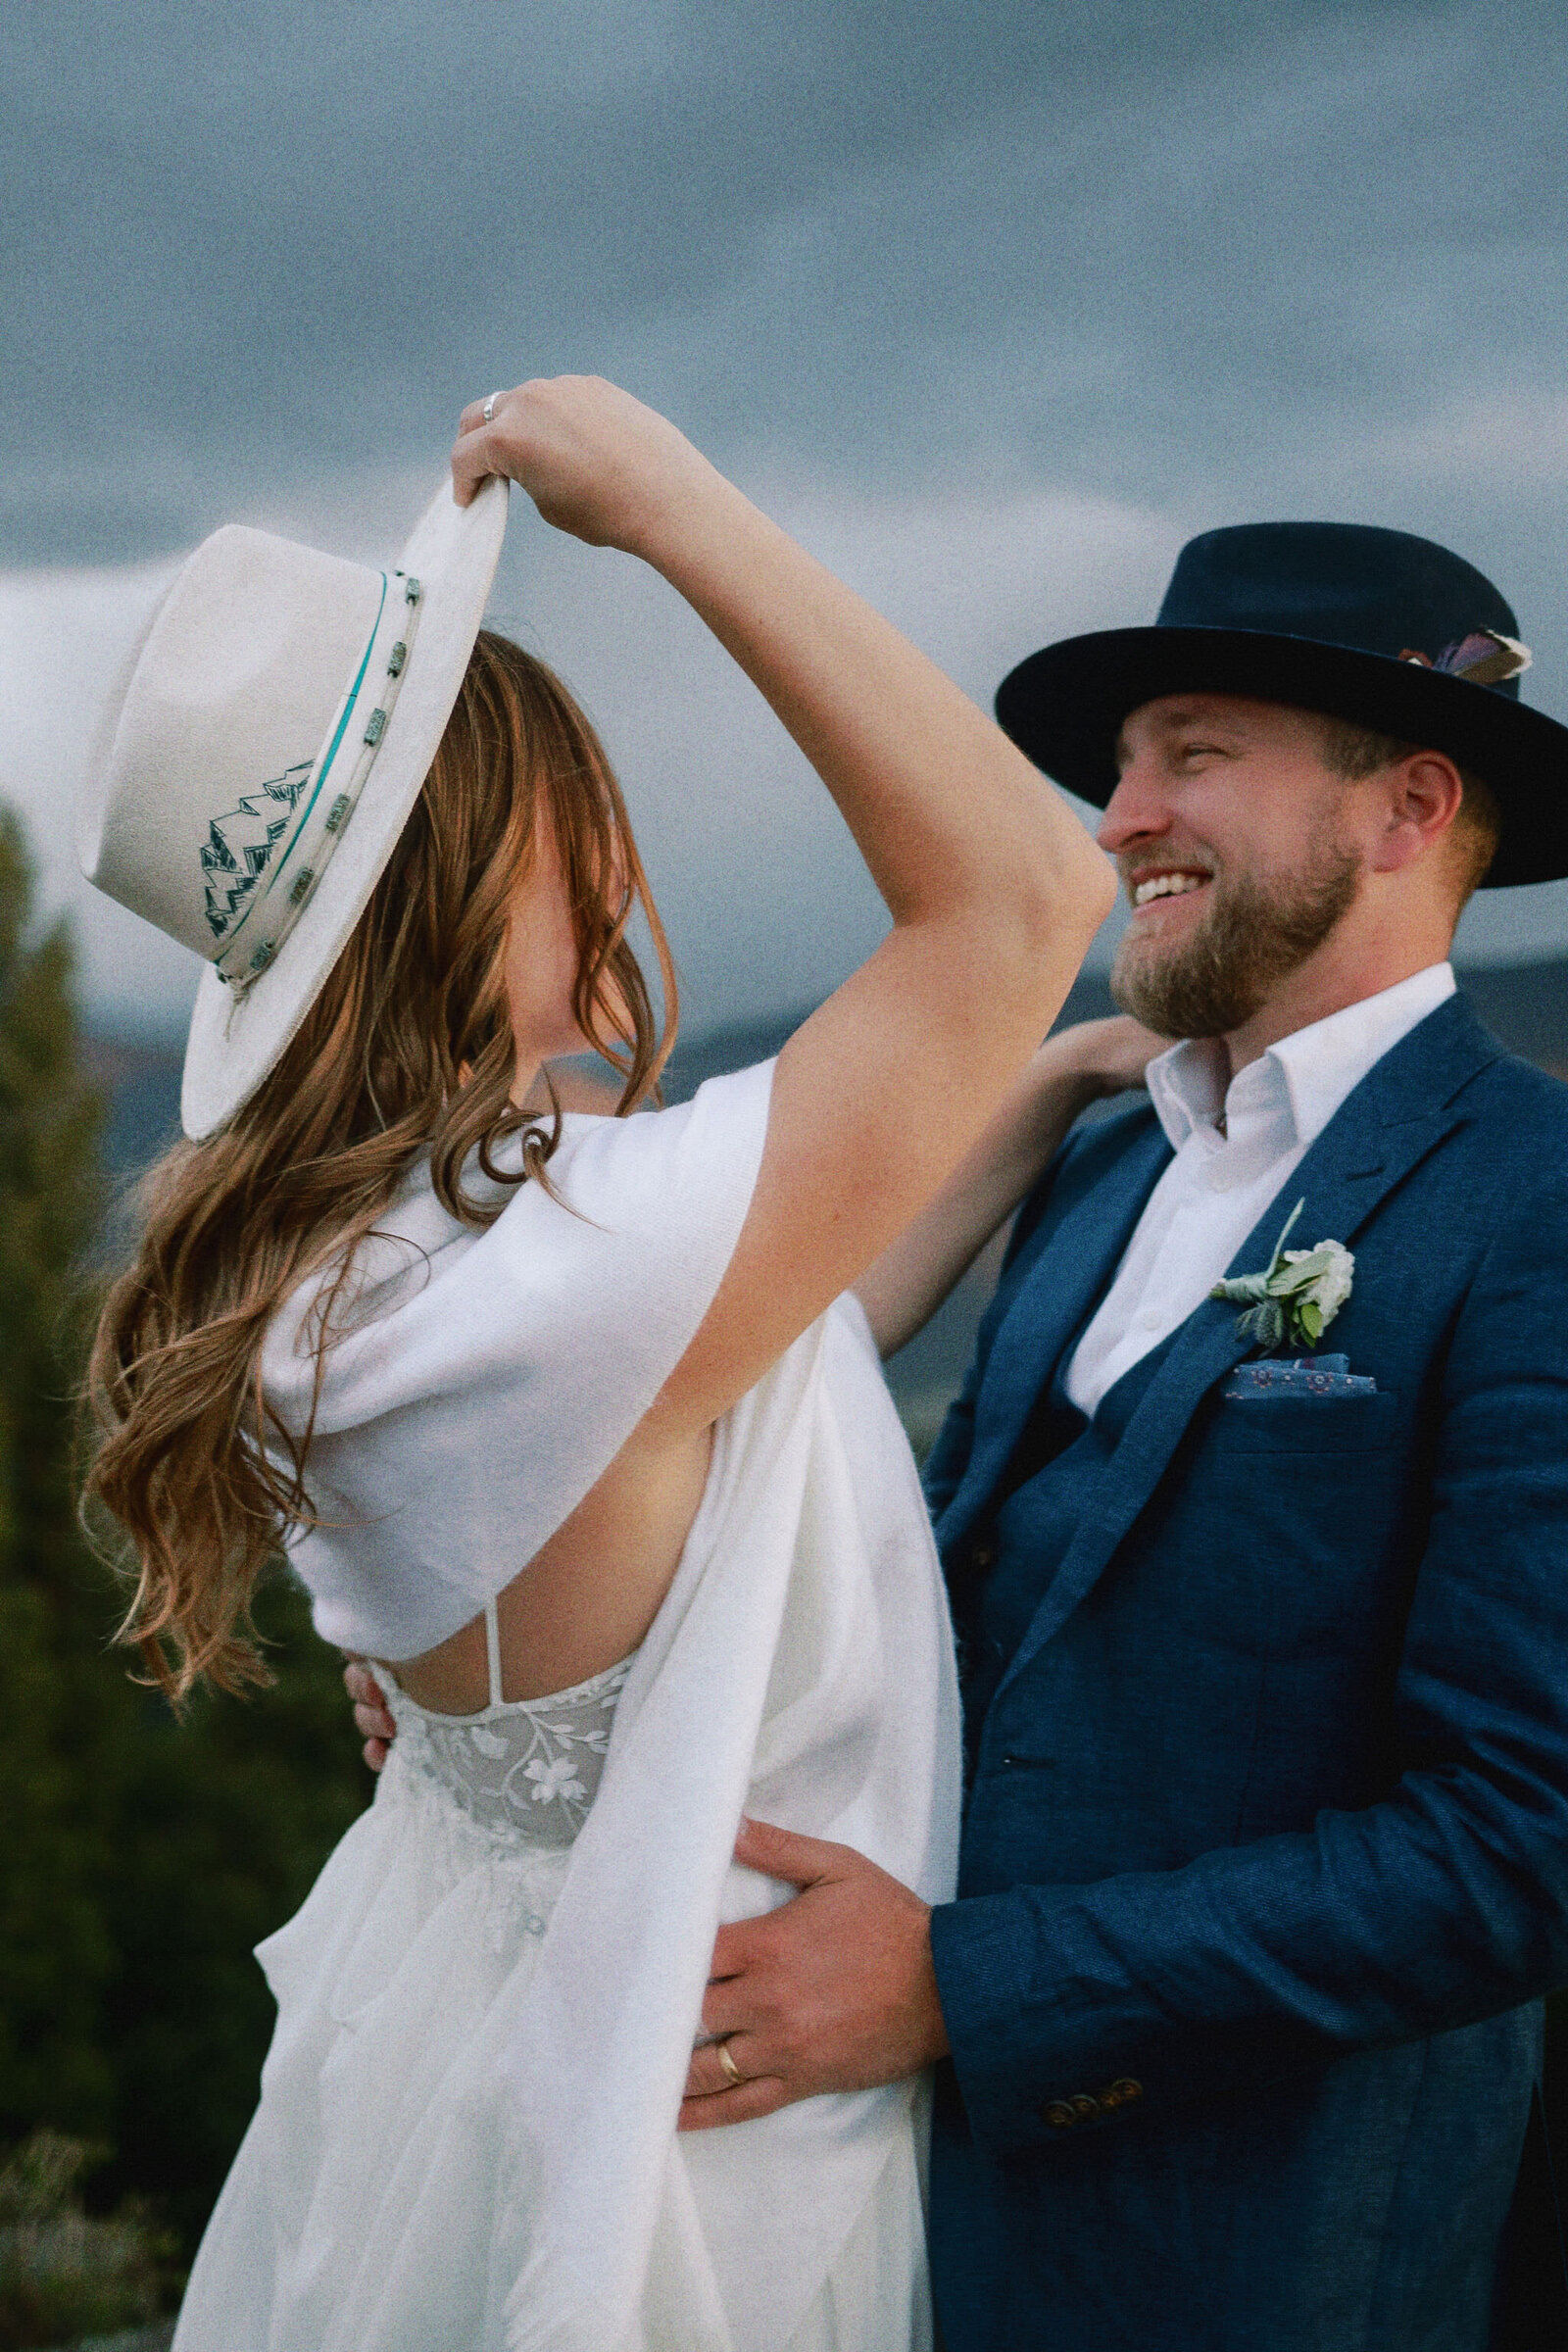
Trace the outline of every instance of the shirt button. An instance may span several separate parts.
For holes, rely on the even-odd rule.
[[[1152,1311],[1144,1314],[1141,1319],[1141,1327],[1147,1332],[1156,1332],[1160,1327],[1162,1318],[1158,1312]]]

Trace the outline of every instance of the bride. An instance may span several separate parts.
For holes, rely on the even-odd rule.
[[[154,1172],[138,1254],[106,1302],[91,1372],[102,1436],[91,1488],[124,1529],[138,1581],[125,1628],[171,1694],[266,1678],[246,1618],[257,1576],[284,1546],[327,1641],[374,1660],[398,1733],[372,1807],[342,1839],[300,1913],[259,1951],[279,2009],[258,2110],[198,2254],[175,2339],[177,2352],[890,2352],[930,2343],[920,2211],[919,2080],[817,2097],[715,2134],[675,2133],[715,1928],[785,1893],[730,1860],[743,1814],[854,1844],[929,1903],[952,1891],[956,1833],[957,1711],[944,1603],[917,1482],[852,1286],[927,1207],[1017,1083],[1113,897],[1108,865],[1034,769],[934,667],[765,519],[662,418],[597,379],[529,383],[465,412],[452,477],[394,568],[380,574],[250,530],[221,530],[187,562],[113,696],[82,850],[89,878],[207,958],[186,1059],[183,1144]],[[673,1000],[668,960],[613,776],[583,713],[540,662],[477,625],[499,550],[508,476],[558,529],[640,556],[685,597],[769,702],[837,802],[893,917],[884,942],[766,1065],[711,1082],[679,1109],[646,1109],[666,1047],[626,933],[641,904]],[[615,1063],[625,1087],[614,1118],[562,1111],[544,1065],[588,1042]],[[933,1281],[929,1245],[905,1287]]]

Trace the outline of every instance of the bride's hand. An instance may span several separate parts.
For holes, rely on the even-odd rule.
[[[1169,1048],[1172,1041],[1152,1031],[1128,1016],[1117,1015],[1081,1023],[1057,1033],[1039,1051],[1035,1062],[1041,1076],[1072,1073],[1097,1095],[1108,1096],[1144,1086],[1148,1062]]]
[[[720,484],[720,477],[676,427],[626,392],[598,377],[566,376],[532,381],[495,395],[489,423],[484,421],[482,401],[465,408],[451,461],[457,503],[466,505],[487,475],[505,474],[529,492],[545,521],[593,545],[612,545],[632,554],[645,554],[662,515]]]
[[[396,1724],[387,1709],[385,1695],[368,1663],[358,1656],[350,1656],[343,1673],[344,1683],[353,1704],[354,1720],[364,1741],[363,1753],[367,1765],[372,1772],[379,1773],[385,1763],[390,1743],[396,1736]]]

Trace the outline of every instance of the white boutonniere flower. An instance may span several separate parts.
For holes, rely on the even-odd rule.
[[[1305,1206],[1304,1199],[1295,1204],[1265,1272],[1221,1281],[1209,1295],[1213,1298],[1245,1303],[1247,1310],[1238,1319],[1238,1331],[1270,1352],[1286,1345],[1312,1349],[1352,1292],[1354,1255],[1338,1241],[1325,1240],[1309,1250],[1288,1250],[1284,1246]]]

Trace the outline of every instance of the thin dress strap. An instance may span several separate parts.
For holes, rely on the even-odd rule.
[[[489,1703],[493,1708],[503,1704],[498,1616],[496,1599],[492,1595],[485,1603],[484,1613],[486,1636]]]

